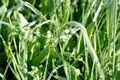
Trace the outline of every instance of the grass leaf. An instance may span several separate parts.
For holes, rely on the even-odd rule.
[[[88,48],[90,52],[91,57],[93,60],[94,63],[94,60],[97,67],[100,78],[103,80],[105,79],[104,73],[102,68],[101,67],[98,57],[96,54],[96,52],[95,52],[89,39],[88,36],[87,32],[84,26],[81,24],[77,22],[73,21],[69,22],[66,24],[70,25],[80,28],[84,36],[84,38],[88,47]]]

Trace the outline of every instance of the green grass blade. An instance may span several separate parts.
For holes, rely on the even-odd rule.
[[[87,31],[86,31],[85,27],[81,24],[77,22],[73,21],[69,22],[66,24],[70,25],[80,28],[84,36],[84,38],[88,47],[88,48],[90,52],[91,57],[93,60],[94,63],[94,60],[97,67],[100,78],[103,80],[105,79],[104,73],[102,68],[101,67],[100,63],[95,51],[94,50],[90,41],[88,37]]]

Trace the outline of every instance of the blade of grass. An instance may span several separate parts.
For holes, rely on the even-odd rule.
[[[0,77],[3,78],[4,77],[2,73],[0,73]]]
[[[17,9],[25,6],[35,13],[36,14],[40,16],[43,20],[47,20],[45,16],[38,10],[32,5],[31,4],[27,2],[21,1],[21,3],[17,4],[19,5],[14,6],[7,11],[9,14],[10,17],[12,11],[17,10]]]
[[[48,53],[47,60],[46,61],[45,68],[43,76],[43,80],[46,80],[47,78],[47,76],[48,64],[50,53]]]
[[[115,76],[116,68],[115,70],[116,66],[116,59],[115,55],[116,51],[116,43],[115,45],[116,41],[115,39],[116,39],[117,22],[117,3],[118,5],[117,0],[108,0],[107,3],[107,7],[108,9],[106,18],[107,20],[106,25],[107,29],[108,41],[109,51],[109,55],[113,56],[112,57],[112,76],[113,80],[115,80]],[[110,44],[113,43],[113,44],[111,47]],[[112,48],[112,52],[111,50]]]
[[[99,75],[102,80],[106,79],[105,78],[103,70],[101,67],[100,63],[95,51],[94,50],[90,41],[88,37],[87,31],[86,31],[85,27],[81,24],[77,22],[73,21],[69,22],[66,24],[70,25],[80,28],[84,36],[84,38],[88,47],[88,48],[90,52],[91,58],[93,59],[93,63],[95,61],[96,66],[98,70]]]
[[[112,22],[113,26],[112,24],[113,30],[113,45],[114,43],[113,48],[113,80],[115,80],[116,66],[116,59],[115,55],[116,51],[116,40],[115,42],[116,35],[116,31],[117,23],[116,25],[117,20],[116,22],[117,18],[117,0],[114,0],[113,5],[112,9],[113,8],[112,14],[113,16],[112,20],[113,18]]]
[[[51,80],[51,78],[56,71],[60,68],[64,66],[62,65],[58,65],[60,66],[55,67],[52,71],[47,79],[47,80]]]

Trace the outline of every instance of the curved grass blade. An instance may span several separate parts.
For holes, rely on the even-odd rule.
[[[77,28],[81,29],[82,32],[84,36],[85,41],[87,45],[90,52],[91,58],[93,59],[93,63],[94,61],[98,70],[99,75],[102,80],[106,80],[105,79],[104,73],[102,69],[99,61],[95,51],[93,48],[88,36],[87,32],[84,26],[81,24],[75,21],[70,21],[72,22],[68,22],[67,24],[73,26],[77,27]]]
[[[7,11],[9,14],[8,15],[9,17],[12,13],[12,11],[17,10],[19,8],[24,7],[24,6],[28,8],[36,14],[40,16],[43,20],[47,20],[45,16],[38,10],[32,5],[28,2],[26,2],[22,1],[21,3],[15,6],[14,6]]]

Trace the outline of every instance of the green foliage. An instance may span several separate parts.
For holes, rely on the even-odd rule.
[[[120,70],[120,27],[119,29],[120,23],[120,13],[119,4],[120,0],[62,0],[1,0],[0,3],[0,79],[5,80],[10,80],[8,79],[15,80],[119,80]]]

